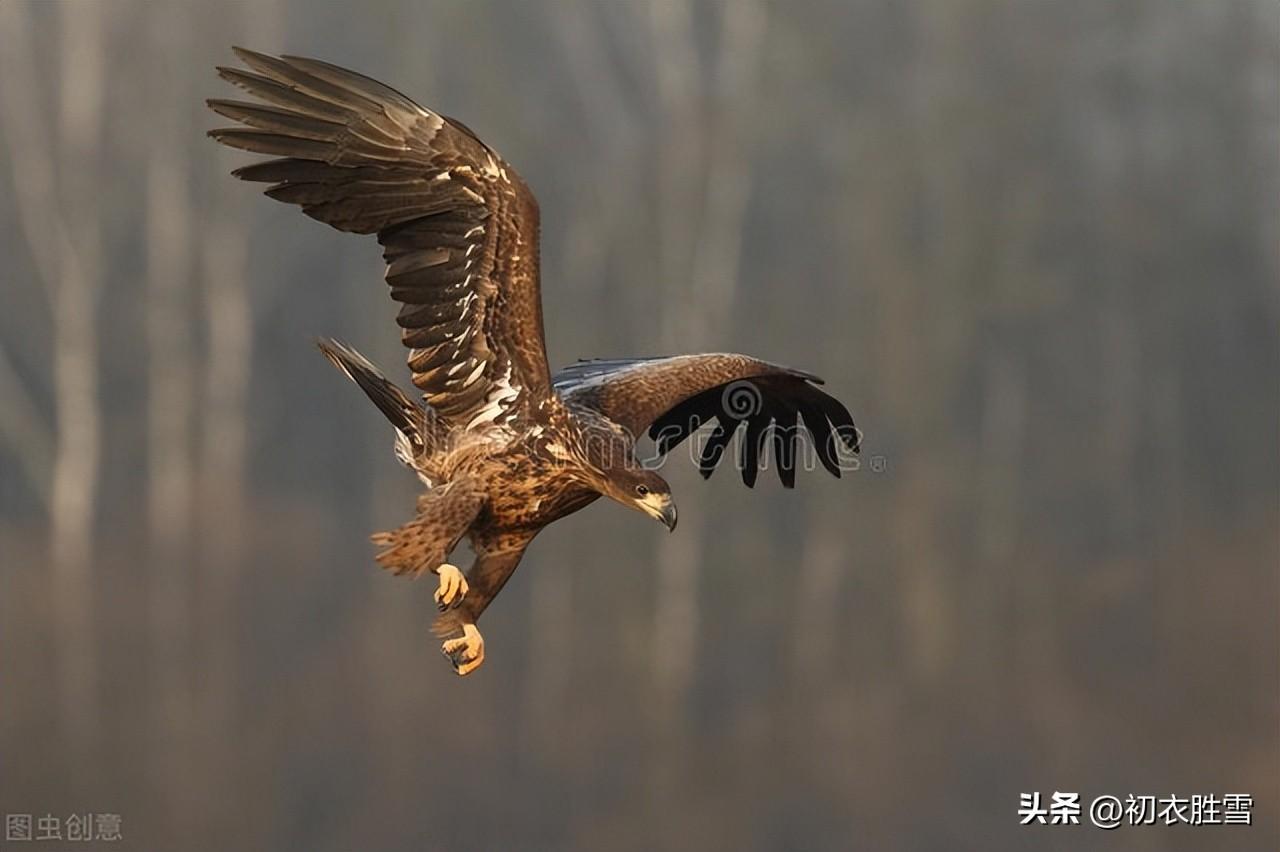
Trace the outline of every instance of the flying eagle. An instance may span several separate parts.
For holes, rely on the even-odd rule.
[[[219,76],[256,97],[257,102],[210,99],[208,107],[242,126],[209,131],[214,140],[273,158],[234,170],[235,177],[271,185],[264,192],[341,231],[378,235],[413,383],[424,398],[408,396],[359,353],[331,339],[319,342],[323,355],[364,391],[396,429],[395,453],[426,485],[413,519],[398,529],[373,535],[379,564],[397,574],[433,573],[438,577],[436,633],[443,639],[442,650],[460,676],[474,671],[484,660],[484,643],[475,623],[512,574],[528,545],[543,527],[606,496],[676,529],[677,512],[666,480],[636,461],[636,441],[647,431],[664,455],[702,425],[717,421],[698,460],[702,476],[710,476],[741,426],[740,463],[743,481],[751,487],[771,445],[782,485],[793,487],[801,418],[822,465],[838,477],[843,450],[857,452],[859,435],[845,406],[817,388],[817,376],[739,354],[710,354],[581,361],[552,375],[545,353],[539,286],[539,210],[533,194],[513,167],[462,123],[429,110],[382,83],[321,61],[289,56],[278,58],[236,48],[246,68],[218,67]],[[474,547],[476,561],[465,575],[446,559],[465,535]]]

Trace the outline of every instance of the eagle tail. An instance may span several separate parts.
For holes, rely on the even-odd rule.
[[[422,403],[409,398],[403,391],[381,373],[378,368],[357,351],[334,339],[319,339],[316,344],[325,358],[359,386],[410,445],[416,456],[431,447],[433,413]]]

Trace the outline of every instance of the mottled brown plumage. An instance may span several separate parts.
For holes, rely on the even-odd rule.
[[[536,199],[513,168],[463,124],[432,112],[383,84],[324,62],[296,57],[272,57],[236,48],[247,69],[218,68],[220,76],[256,97],[256,102],[212,99],[209,107],[240,125],[209,132],[225,145],[275,157],[234,171],[242,179],[271,184],[265,192],[340,230],[375,235],[384,248],[386,271],[414,384],[422,391],[425,403],[409,398],[357,352],[332,340],[319,342],[323,355],[361,387],[397,430],[396,454],[427,486],[412,520],[395,530],[374,535],[378,563],[397,574],[436,573],[439,578],[437,631],[458,674],[468,674],[485,659],[476,621],[513,573],[529,543],[543,527],[604,495],[675,528],[675,509],[665,480],[636,462],[635,444],[647,429],[661,455],[705,424],[715,423],[698,462],[705,477],[715,469],[736,433],[745,430],[739,461],[744,481],[752,485],[771,445],[783,486],[793,486],[802,424],[824,466],[839,477],[841,447],[857,452],[858,434],[845,406],[816,387],[816,376],[742,355],[718,354],[578,362],[552,377],[546,360],[539,288],[539,217]],[[445,560],[464,536],[477,554],[465,577]]]

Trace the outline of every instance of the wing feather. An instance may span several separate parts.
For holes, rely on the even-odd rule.
[[[620,424],[637,438],[647,431],[661,454],[668,453],[704,425],[716,423],[697,462],[702,476],[709,477],[743,423],[747,423],[738,458],[744,483],[753,487],[762,461],[771,447],[783,487],[794,487],[802,428],[808,431],[818,459],[831,474],[840,476],[840,448],[857,453],[860,436],[845,405],[819,388],[822,380],[812,374],[737,354],[708,354],[651,358],[581,361],[555,374],[553,387],[569,405],[589,408]]]
[[[710,478],[722,458],[734,435],[739,429],[741,421],[728,419],[722,419],[716,425],[709,436],[698,462],[700,474],[705,478]]]
[[[749,488],[753,488],[757,479],[763,439],[765,434],[765,423],[761,418],[749,419],[741,450],[741,474],[743,483]]]
[[[538,275],[538,210],[536,200],[515,170],[465,126],[424,108],[390,86],[323,61],[294,56],[272,57],[235,47],[244,68],[219,67],[219,76],[258,99],[253,102],[211,98],[209,108],[239,125],[209,131],[222,144],[275,158],[234,170],[240,179],[269,184],[266,194],[342,231],[376,235],[383,247],[391,296],[402,305],[397,319],[414,382],[438,415],[457,426],[505,425],[552,394],[545,353]]]
[[[795,480],[798,436],[797,419],[797,409],[783,404],[775,406],[773,414],[774,422],[771,428],[773,438],[774,454],[781,483],[786,488],[794,488]]]

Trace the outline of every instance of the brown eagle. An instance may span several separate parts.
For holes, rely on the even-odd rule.
[[[269,184],[266,194],[342,231],[376,235],[385,252],[386,272],[414,385],[423,392],[422,402],[403,392],[360,354],[335,341],[320,341],[322,353],[362,389],[396,429],[395,454],[426,484],[413,519],[398,529],[373,535],[379,564],[398,574],[438,575],[436,631],[457,674],[466,676],[484,662],[484,643],[475,623],[512,574],[530,542],[542,528],[604,496],[645,513],[674,531],[677,515],[667,482],[636,461],[636,441],[647,431],[663,455],[703,425],[716,421],[698,461],[703,476],[709,476],[744,423],[739,456],[743,481],[751,487],[770,445],[784,486],[793,487],[801,418],[822,465],[839,477],[843,450],[857,452],[859,435],[845,406],[817,388],[817,376],[734,353],[581,361],[553,375],[546,360],[539,290],[539,213],[536,199],[516,171],[463,124],[422,107],[384,84],[324,62],[291,56],[277,58],[236,48],[247,69],[218,67],[219,76],[255,96],[257,102],[211,99],[208,107],[241,125],[209,132],[222,144],[274,157],[233,171],[241,179]],[[446,559],[465,535],[474,547],[476,561],[465,575]]]

